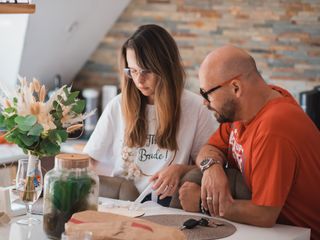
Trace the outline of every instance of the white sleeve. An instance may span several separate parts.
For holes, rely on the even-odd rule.
[[[199,152],[203,145],[205,145],[208,141],[210,137],[215,131],[218,127],[218,123],[214,117],[213,112],[209,110],[204,106],[202,105],[200,108],[199,113],[196,130],[193,143],[192,145],[191,154],[192,161],[195,162],[197,156]]]
[[[95,160],[103,162],[107,164],[108,166],[113,167],[115,163],[114,162],[114,157],[108,158],[108,156],[113,156],[113,147],[115,132],[115,125],[114,127],[115,120],[116,114],[114,115],[112,114],[114,105],[111,101],[106,107],[98,121],[96,126],[86,145],[83,150],[84,153],[86,153]]]

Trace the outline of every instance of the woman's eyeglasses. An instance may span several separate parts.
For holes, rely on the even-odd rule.
[[[141,77],[147,76],[147,75],[152,73],[152,71],[145,69],[139,69],[139,70],[131,68],[123,68],[124,72],[128,78],[135,79],[139,78],[137,77],[139,76],[143,76]]]

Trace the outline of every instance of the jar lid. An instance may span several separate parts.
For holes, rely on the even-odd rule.
[[[65,168],[69,169],[74,168],[87,168],[89,165],[90,158],[89,155],[83,154],[59,154],[55,156],[55,165],[56,163],[59,167],[60,168]]]

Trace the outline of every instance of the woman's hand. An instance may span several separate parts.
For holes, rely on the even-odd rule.
[[[181,178],[183,174],[194,166],[183,165],[177,164],[173,164],[158,172],[150,178],[150,182],[153,181],[155,182],[153,186],[153,190],[157,190],[155,194],[160,195],[160,199],[164,199],[166,197],[171,196],[177,191],[179,184]]]

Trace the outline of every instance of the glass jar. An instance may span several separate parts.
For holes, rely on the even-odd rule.
[[[61,235],[64,231],[64,224],[71,218],[72,214],[78,212],[86,210],[97,210],[98,205],[99,185],[99,178],[93,171],[89,170],[89,161],[90,159],[88,155],[76,154],[60,154],[55,157],[55,168],[46,173],[44,180],[44,199],[43,226],[45,231],[49,238],[60,239]]]

